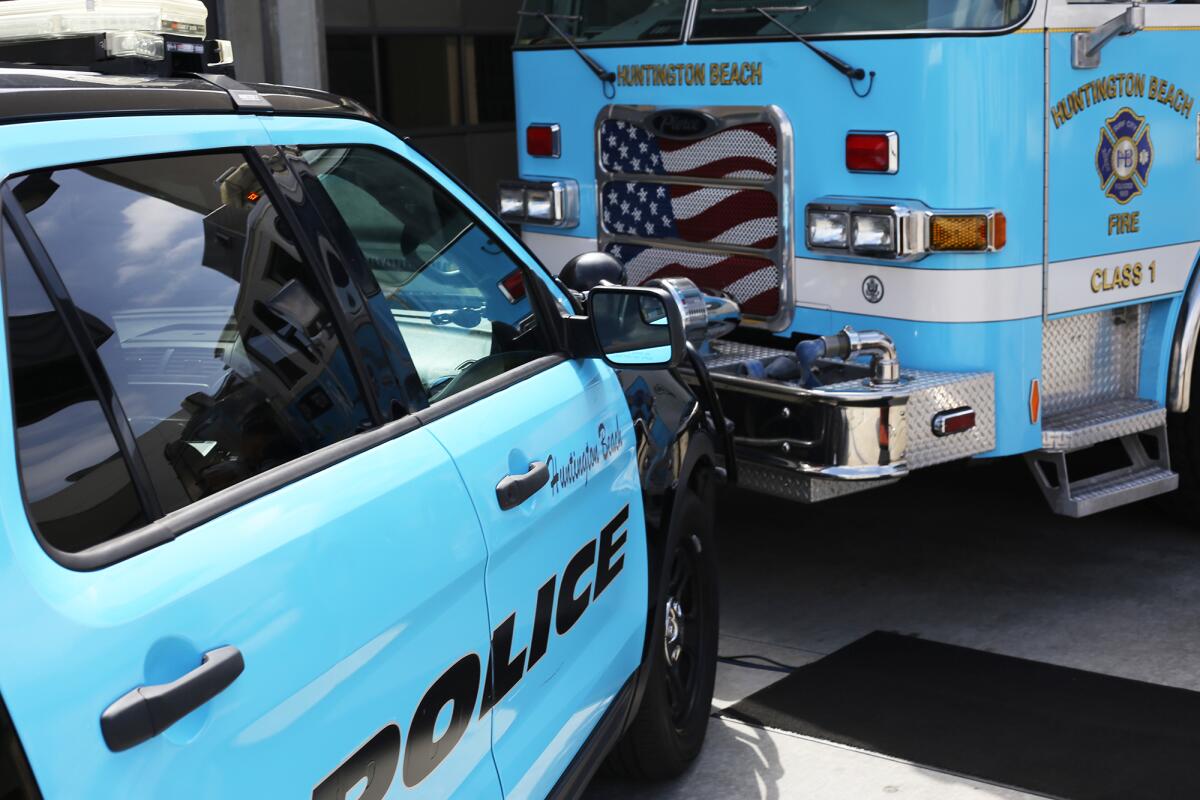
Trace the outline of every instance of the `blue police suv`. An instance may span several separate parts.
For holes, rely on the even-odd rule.
[[[351,101],[307,90],[244,85],[206,70],[215,47],[173,34],[134,40],[152,53],[119,51],[111,33],[0,46],[0,178],[0,257],[4,316],[0,432],[0,798],[234,798],[553,797],[578,795],[601,763],[636,777],[669,778],[698,754],[705,734],[715,673],[717,606],[711,493],[724,474],[724,416],[687,363],[699,308],[679,302],[681,286],[624,288],[606,255],[583,256],[556,279],[455,180]],[[83,60],[87,70],[40,67]]]

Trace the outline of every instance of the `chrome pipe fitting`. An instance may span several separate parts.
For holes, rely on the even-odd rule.
[[[858,332],[848,326],[836,336],[824,337],[826,356],[846,360],[856,355],[868,355],[871,360],[872,377],[871,382],[875,385],[893,385],[900,382],[901,370],[896,347],[892,339],[885,333],[873,330]]]

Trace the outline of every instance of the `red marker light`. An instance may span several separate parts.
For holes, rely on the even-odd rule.
[[[511,304],[515,304],[521,301],[526,295],[526,289],[522,272],[519,268],[502,279],[498,285],[501,291]]]
[[[969,407],[960,408],[941,412],[933,417],[932,426],[934,434],[939,437],[944,437],[969,431],[976,427],[976,413],[974,409]]]
[[[558,158],[561,154],[561,141],[560,126],[556,124],[535,124],[529,126],[526,133],[528,154],[535,157]]]
[[[846,138],[846,167],[850,172],[870,172],[892,174],[898,172],[898,136],[893,132],[879,132],[877,133],[849,133]]]

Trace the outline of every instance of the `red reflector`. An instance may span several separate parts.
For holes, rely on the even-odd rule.
[[[526,290],[523,273],[518,269],[501,280],[499,284],[500,289],[510,303],[514,304],[525,298],[526,294]]]
[[[896,140],[896,135],[887,133],[850,133],[846,139],[846,166],[848,170],[858,172],[868,172],[895,173],[898,167],[894,144]]]
[[[527,129],[527,151],[530,156],[556,158],[560,156],[560,129],[558,125],[537,124],[539,125],[530,125]]]
[[[966,432],[976,427],[976,411],[968,406],[958,409],[942,412],[934,416],[932,424],[934,434],[943,437]]]

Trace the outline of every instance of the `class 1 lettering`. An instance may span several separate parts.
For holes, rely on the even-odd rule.
[[[1109,268],[1098,268],[1092,273],[1090,285],[1091,289],[1094,294],[1138,287],[1147,282],[1151,284],[1156,283],[1157,273],[1157,263],[1153,260],[1147,267],[1140,262],[1135,262]]]

